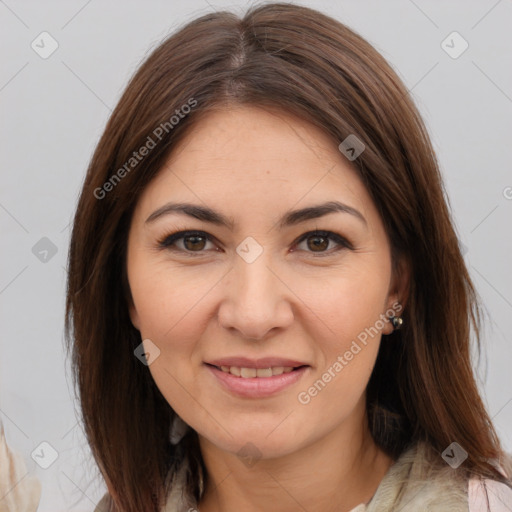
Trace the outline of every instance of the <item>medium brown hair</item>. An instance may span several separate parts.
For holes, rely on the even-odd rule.
[[[365,144],[365,151],[352,163],[379,211],[391,244],[393,272],[400,272],[399,257],[408,263],[411,274],[402,329],[384,337],[367,390],[367,407],[370,429],[377,444],[395,459],[413,441],[426,440],[439,454],[455,440],[468,452],[468,458],[458,471],[504,480],[489,461],[502,455],[500,443],[477,390],[470,354],[471,328],[480,347],[481,308],[458,244],[438,164],[426,129],[408,92],[388,63],[369,43],[341,23],[310,8],[282,3],[254,6],[241,19],[231,12],[211,13],[190,22],[157,47],[135,73],[110,118],[90,163],[77,207],[70,244],[66,312],[66,338],[70,349],[87,439],[112,496],[112,509],[125,512],[158,511],[165,501],[167,479],[183,456],[189,458],[192,469],[187,490],[199,500],[198,474],[205,471],[193,429],[177,447],[169,443],[169,428],[175,413],[158,390],[147,367],[134,356],[134,350],[141,342],[140,332],[131,325],[128,308],[131,298],[126,273],[127,239],[132,213],[141,193],[159,171],[175,146],[207,112],[231,105],[247,105],[279,109],[316,125],[338,144],[353,133]],[[112,180],[137,149],[192,98],[198,106],[165,131],[154,148],[120,179]],[[99,200],[97,191],[110,181],[111,187]]]

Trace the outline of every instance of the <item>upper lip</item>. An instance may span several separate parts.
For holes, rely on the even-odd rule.
[[[247,368],[258,368],[260,369],[274,367],[291,367],[310,366],[305,363],[295,360],[276,357],[268,357],[256,359],[252,359],[245,357],[228,357],[209,361],[205,363],[219,367],[223,366]]]

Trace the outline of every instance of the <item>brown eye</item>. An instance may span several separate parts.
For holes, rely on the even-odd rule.
[[[307,244],[310,249],[315,252],[318,250],[322,251],[326,249],[329,245],[329,240],[327,237],[315,235],[307,238],[308,244]]]
[[[320,256],[329,255],[344,248],[352,249],[352,245],[347,240],[335,233],[327,231],[315,231],[304,234],[297,243],[299,246],[302,242],[306,242],[306,248],[304,249],[306,252],[315,253]],[[334,246],[333,250],[328,250],[330,242],[333,242]]]
[[[184,245],[187,250],[193,251],[205,249],[204,248],[206,241],[205,237],[196,235],[191,235],[183,237]]]
[[[202,232],[186,231],[182,231],[167,236],[159,242],[159,246],[169,250],[181,252],[188,254],[196,253],[200,254],[208,249],[206,246],[209,243],[213,244],[209,234]]]

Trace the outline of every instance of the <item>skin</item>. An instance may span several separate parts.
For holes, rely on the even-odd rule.
[[[381,336],[394,330],[387,320],[380,329],[340,372],[305,406],[297,400],[298,393],[308,390],[366,328],[373,326],[398,300],[404,307],[408,271],[392,276],[389,241],[378,212],[361,180],[330,137],[311,124],[282,112],[243,106],[208,113],[173,152],[163,169],[143,192],[136,206],[129,233],[127,267],[132,299],[130,314],[133,325],[140,331],[142,340],[150,339],[161,351],[148,368],[169,405],[197,432],[209,477],[204,497],[199,504],[200,512],[272,510],[276,512],[317,511],[346,511],[369,501],[393,461],[374,444],[366,423],[365,390],[377,357]],[[238,398],[224,389],[203,362],[229,356],[293,358],[310,366],[298,382],[269,398]],[[169,201],[184,201],[212,208],[236,222],[233,230],[177,213],[168,214],[146,224],[147,217]],[[334,200],[353,206],[366,218],[366,224],[351,214],[337,212],[281,229],[277,222],[285,212]],[[173,232],[198,229],[212,236],[213,240],[180,239],[169,248],[159,248],[159,242]],[[237,254],[236,247],[249,235],[265,250],[250,264]],[[303,234],[319,229],[334,232],[350,241],[351,249],[321,237],[318,246],[314,235],[299,242]],[[236,453],[249,442],[259,450],[255,463],[248,466]]]

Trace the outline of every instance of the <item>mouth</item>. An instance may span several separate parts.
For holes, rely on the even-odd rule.
[[[221,387],[232,395],[244,398],[264,398],[273,396],[299,382],[311,369],[310,365],[301,362],[278,358],[268,358],[256,360],[251,360],[244,358],[229,358],[204,363],[206,367],[214,378],[214,382],[218,383]]]
[[[222,365],[214,365],[206,362],[207,365],[217,369],[225,373],[227,373],[240,378],[267,378],[293,372],[308,366],[309,365],[289,366],[279,366],[257,367],[246,367]]]

